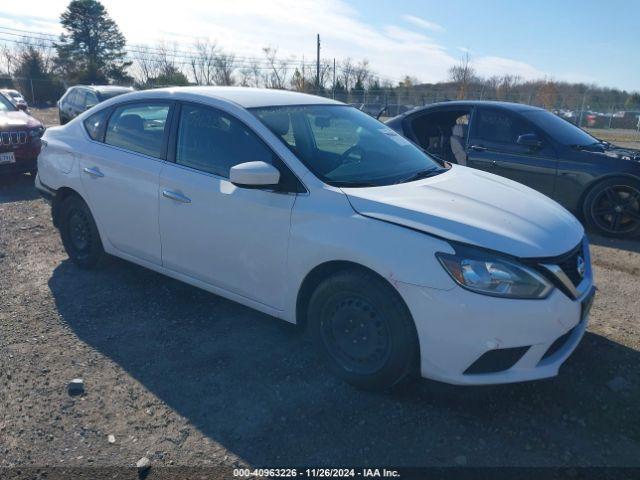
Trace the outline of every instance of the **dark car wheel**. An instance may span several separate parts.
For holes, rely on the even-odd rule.
[[[309,304],[308,317],[316,341],[334,373],[352,385],[367,389],[382,389],[394,386],[417,371],[419,356],[419,347],[414,323],[406,306],[396,291],[374,274],[354,269],[340,272],[321,283],[312,296]]]
[[[81,268],[89,269],[94,268],[98,265],[105,255],[96,225],[88,206],[80,197],[74,195],[65,199],[60,207],[59,228],[64,248],[72,261]]]
[[[584,199],[583,212],[587,225],[594,230],[605,235],[619,238],[637,236],[640,232],[640,182],[626,178],[616,178],[603,181],[590,190]]]

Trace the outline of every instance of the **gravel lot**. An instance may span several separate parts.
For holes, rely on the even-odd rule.
[[[640,466],[640,285],[640,242],[616,242],[592,237],[596,279],[599,289],[587,335],[555,380],[493,387],[455,387],[424,380],[392,393],[368,393],[355,390],[334,378],[318,360],[306,336],[294,327],[224,299],[119,260],[112,260],[102,271],[81,271],[69,262],[50,219],[49,207],[37,195],[29,175],[0,179],[0,465],[130,466],[146,455],[154,465],[230,466],[355,465],[436,466],[459,465]],[[67,383],[78,376],[85,380],[85,394],[76,397],[67,393]]]

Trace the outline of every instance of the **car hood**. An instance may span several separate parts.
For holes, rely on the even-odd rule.
[[[0,112],[0,130],[11,128],[29,127],[30,128],[34,127],[41,126],[41,123],[37,120],[29,115],[21,111],[12,111],[8,112]]]
[[[612,145],[610,147],[601,151],[589,152],[596,155],[610,157],[623,160],[631,160],[640,161],[640,150],[630,148],[626,148]]]
[[[576,246],[584,236],[583,228],[573,215],[551,199],[523,185],[495,175],[461,166],[454,165],[449,171],[434,177],[414,182],[380,187],[360,188],[343,188],[354,210],[362,215],[408,227],[447,239],[498,251],[522,258],[552,257],[566,253]]]

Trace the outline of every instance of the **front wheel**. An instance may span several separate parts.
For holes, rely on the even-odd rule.
[[[60,219],[59,227],[63,245],[71,260],[80,267],[86,269],[92,269],[99,265],[105,254],[95,222],[87,204],[78,196],[72,195],[63,200],[60,210]]]
[[[308,316],[315,340],[334,373],[356,387],[367,389],[384,389],[396,385],[416,372],[419,364],[419,347],[414,323],[409,311],[397,292],[382,279],[371,273],[355,269],[340,272],[321,283],[312,296],[309,305]]]
[[[586,194],[583,206],[583,212],[585,220],[588,226],[599,233],[612,237],[622,238],[635,236],[640,234],[640,182],[633,179],[621,178],[615,178],[600,182]]]

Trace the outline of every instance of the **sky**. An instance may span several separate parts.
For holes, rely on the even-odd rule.
[[[278,48],[278,56],[309,60],[315,59],[316,33],[321,35],[321,56],[331,59],[367,59],[375,72],[394,83],[408,74],[423,82],[446,81],[448,69],[467,52],[477,72],[483,76],[515,74],[527,79],[548,79],[590,83],[640,92],[640,40],[638,27],[640,0],[482,0],[386,0],[181,0],[177,3],[157,0],[102,0],[109,13],[131,44],[178,43],[181,48],[191,48],[195,40],[208,38],[227,51],[240,56],[260,56],[265,46]],[[50,33],[60,33],[59,17],[68,0],[31,0],[26,4],[2,0],[0,26]]]

